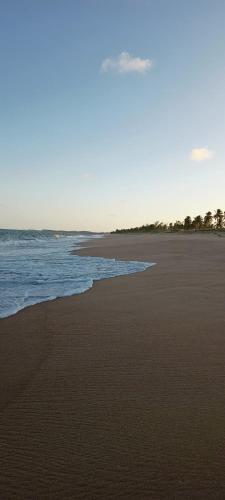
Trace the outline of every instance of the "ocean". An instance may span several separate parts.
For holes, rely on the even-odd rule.
[[[82,293],[92,287],[94,280],[98,280],[143,271],[154,263],[130,261],[121,261],[113,259],[90,257],[82,257],[78,255],[72,255],[71,251],[85,246],[86,242],[104,235],[81,232],[58,232],[46,230],[39,231],[33,230],[10,230],[0,229],[0,319],[9,316],[28,306],[59,297]]]

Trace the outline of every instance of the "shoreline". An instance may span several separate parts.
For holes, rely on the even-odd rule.
[[[119,276],[126,276],[140,272],[143,272],[149,268],[157,264],[153,262],[143,262],[143,264],[148,264],[148,267],[146,269],[129,272],[117,276],[117,275],[110,277],[102,277],[98,279],[93,279],[91,286],[84,290],[79,292],[75,292],[70,294],[61,295],[28,305],[17,310],[9,315],[0,317],[0,325],[2,320],[4,320],[16,315],[23,311],[34,307],[38,305],[43,304],[50,302],[54,302],[61,299],[75,296],[86,293],[93,287],[95,283],[102,280],[106,280],[115,278]],[[72,255],[77,255],[82,257],[82,251],[88,248],[93,248],[92,242],[95,241],[91,238],[85,241],[85,246],[80,246],[80,248],[77,247],[68,252]],[[91,257],[93,256],[88,254],[83,257]],[[98,239],[103,239],[108,235],[105,235]],[[112,258],[112,260],[118,261],[120,260],[116,258]],[[127,259],[123,259],[123,261],[132,262]],[[104,260],[105,257],[98,256]],[[139,262],[142,263],[142,261]]]
[[[224,297],[225,277],[222,272],[224,264],[225,239],[188,235],[181,239],[175,235],[127,235],[110,235],[98,240],[88,242],[76,254],[130,260],[148,260],[158,263],[145,271],[101,280],[84,293],[34,305],[0,321],[1,335],[0,373],[1,387],[0,444],[0,497],[5,498],[80,498],[95,499],[116,498],[153,499],[192,498],[223,498],[225,494],[224,467],[224,433],[225,401],[222,381],[225,377],[225,338]]]

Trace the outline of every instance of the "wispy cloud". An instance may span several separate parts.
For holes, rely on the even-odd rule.
[[[117,56],[104,59],[101,65],[101,72],[104,73],[112,72],[121,74],[130,73],[135,73],[144,74],[151,69],[153,63],[151,59],[143,59],[139,57],[134,57],[127,52],[122,52]]]
[[[86,172],[81,175],[81,179],[84,180],[89,181],[94,179],[94,175],[92,173]]]
[[[204,148],[193,148],[190,154],[190,159],[193,161],[199,162],[212,159],[214,155],[213,151],[212,151],[207,148],[202,147]]]

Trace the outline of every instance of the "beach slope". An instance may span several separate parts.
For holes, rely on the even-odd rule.
[[[0,498],[7,499],[120,499],[225,499],[225,397],[224,392],[225,370],[225,238],[205,234],[112,235],[90,243],[79,254],[155,262],[155,266],[141,273],[96,282],[91,290],[83,294],[34,306],[0,322],[0,389],[1,393],[0,434]]]

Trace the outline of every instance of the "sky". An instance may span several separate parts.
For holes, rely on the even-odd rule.
[[[136,226],[161,220],[166,222],[184,219],[186,215],[192,216],[225,207],[225,143],[224,139],[225,123],[225,0],[19,0],[7,0],[0,3],[0,228],[22,228],[109,231],[116,228]]]

